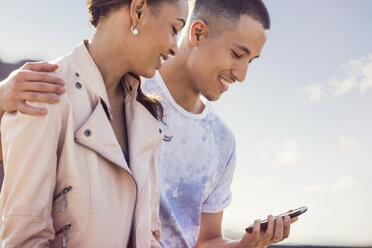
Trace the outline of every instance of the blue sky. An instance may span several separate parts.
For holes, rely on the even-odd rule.
[[[251,65],[245,82],[235,84],[214,106],[235,134],[237,143],[237,169],[232,187],[233,201],[225,214],[224,228],[240,232],[256,218],[265,218],[269,213],[276,214],[307,204],[309,210],[292,228],[292,233],[286,244],[372,245],[372,183],[370,179],[372,172],[372,35],[371,0],[317,0],[309,1],[287,0],[267,0],[266,3],[272,18],[272,27],[268,34],[268,40],[260,58]],[[1,3],[0,26],[0,58],[7,61],[27,58],[48,60],[62,55],[73,49],[82,39],[90,37],[93,31],[88,21],[85,1],[67,0],[62,1],[46,0],[29,1],[23,0],[14,0]]]

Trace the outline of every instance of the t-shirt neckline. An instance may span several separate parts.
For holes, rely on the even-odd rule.
[[[202,102],[206,105],[201,113],[197,114],[192,113],[186,110],[180,105],[177,103],[171,94],[164,81],[159,71],[157,71],[155,76],[156,80],[159,84],[165,96],[174,108],[179,112],[185,116],[194,119],[202,119],[206,117],[209,112],[210,106],[211,105],[209,101],[207,100],[206,100]]]

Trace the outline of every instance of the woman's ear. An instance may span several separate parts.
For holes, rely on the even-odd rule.
[[[189,39],[190,43],[194,46],[198,46],[209,37],[210,33],[210,29],[209,28],[204,21],[200,20],[197,20],[192,23],[189,34]]]
[[[146,0],[132,0],[129,10],[133,28],[138,28],[139,23],[141,22],[143,18],[143,14],[144,10],[148,7],[147,2]]]

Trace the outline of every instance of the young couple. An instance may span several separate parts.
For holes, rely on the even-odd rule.
[[[5,247],[162,247],[263,247],[281,241],[289,236],[291,219],[269,217],[268,229],[260,232],[260,220],[255,221],[252,233],[245,233],[241,240],[232,241],[223,238],[221,229],[223,212],[231,200],[230,186],[235,166],[235,144],[233,135],[212,109],[209,102],[217,100],[235,81],[244,81],[249,63],[258,58],[266,39],[266,31],[270,26],[269,14],[261,0],[195,0],[187,22],[188,6],[187,0],[88,0],[87,4],[95,30],[92,39],[83,42],[71,53],[49,64],[45,63],[28,63],[2,82],[0,90],[0,108],[5,112],[1,122],[1,136],[5,175],[0,199],[1,223],[1,243]],[[185,29],[177,47],[176,36],[185,25]],[[142,87],[139,76],[148,78]],[[147,95],[158,95],[157,100]],[[201,101],[201,95],[210,101]]]

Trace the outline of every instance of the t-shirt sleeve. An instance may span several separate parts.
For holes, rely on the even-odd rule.
[[[232,197],[231,188],[231,184],[234,172],[236,165],[236,161],[235,142],[227,164],[223,173],[217,185],[214,189],[209,195],[202,205],[202,212],[207,213],[217,213],[222,211],[230,204]]]

